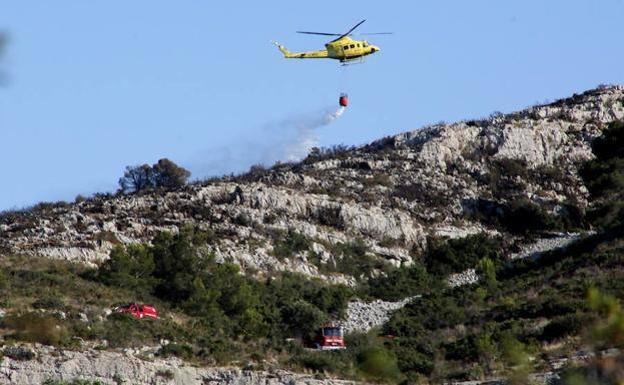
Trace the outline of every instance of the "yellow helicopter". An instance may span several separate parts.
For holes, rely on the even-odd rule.
[[[325,45],[326,49],[322,50],[302,52],[291,52],[277,42],[274,42],[283,54],[285,58],[306,59],[321,59],[326,58],[339,60],[343,64],[358,59],[362,60],[364,56],[380,51],[380,47],[370,44],[364,40],[358,41],[350,38],[352,32],[367,20],[362,20],[347,32],[343,34],[301,31],[296,33],[329,36],[339,36]],[[383,35],[392,34],[392,32],[380,32],[376,33],[366,33],[360,35]]]

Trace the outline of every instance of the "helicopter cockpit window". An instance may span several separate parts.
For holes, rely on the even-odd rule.
[[[345,50],[349,49],[349,47],[350,46],[346,45],[342,48]]]
[[[363,47],[368,47],[368,43],[364,42],[363,45]]]
[[[355,44],[352,44],[351,43],[350,48],[354,49],[352,48],[355,48]]]

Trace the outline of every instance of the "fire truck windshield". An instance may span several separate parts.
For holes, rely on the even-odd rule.
[[[340,328],[324,328],[323,331],[323,335],[326,336],[333,336],[340,337],[341,335],[341,333]]]

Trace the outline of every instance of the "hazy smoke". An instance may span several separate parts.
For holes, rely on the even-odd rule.
[[[241,140],[230,146],[211,149],[200,154],[196,158],[194,170],[194,175],[198,177],[215,176],[246,171],[252,165],[260,164],[268,167],[279,161],[295,161],[300,160],[308,154],[310,149],[318,144],[318,135],[316,130],[331,123],[340,117],[344,113],[345,107],[336,108],[330,107],[312,113],[300,115],[280,121],[267,124],[260,129],[260,133],[254,136],[254,140]]]
[[[6,84],[8,79],[7,75],[2,67],[3,67],[3,60],[2,60],[5,53],[6,47],[8,43],[8,36],[5,32],[1,31],[0,32],[0,86],[1,86]]]

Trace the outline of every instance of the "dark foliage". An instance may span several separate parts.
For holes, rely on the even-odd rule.
[[[571,313],[553,318],[544,328],[539,338],[540,340],[549,341],[557,340],[567,336],[576,336],[583,330],[585,326],[591,323],[591,317],[585,314]]]
[[[594,202],[588,216],[593,224],[604,228],[618,226],[624,223],[624,122],[620,121],[610,124],[601,137],[597,138],[591,145],[596,158],[585,165],[581,170],[581,174]]]
[[[18,361],[29,361],[35,358],[35,353],[31,350],[27,348],[19,346],[8,346],[3,349],[2,354],[5,356]]]
[[[304,164],[309,164],[320,161],[330,159],[345,159],[357,148],[353,146],[341,145],[335,145],[331,147],[325,148],[313,147],[310,151],[308,155],[303,161]]]
[[[56,310],[60,310],[64,308],[65,304],[61,298],[50,296],[42,297],[36,300],[32,303],[32,307],[36,309]]]
[[[320,207],[317,212],[317,217],[320,224],[338,229],[344,229],[344,222],[341,215],[341,206],[328,206],[326,207]]]
[[[547,231],[566,231],[582,229],[586,227],[585,211],[575,203],[571,202],[562,204],[560,210],[555,214],[550,212],[543,207],[525,198],[515,198],[506,203],[499,203],[493,200],[481,199],[467,199],[462,204],[466,212],[470,218],[492,226],[501,227],[514,234],[526,235],[532,233]]]
[[[476,378],[471,368],[480,368],[478,376],[492,374],[493,362],[498,362],[508,368],[514,368],[509,375],[515,378],[530,368],[526,353],[539,346],[538,340],[550,342],[564,340],[569,336],[584,335],[587,328],[595,319],[582,296],[589,286],[595,286],[620,298],[624,297],[624,272],[621,268],[624,256],[623,244],[624,230],[620,229],[594,236],[561,250],[554,251],[537,260],[516,261],[499,269],[498,284],[493,288],[484,282],[477,286],[430,291],[395,313],[384,326],[383,333],[393,336],[390,346],[397,356],[400,370],[409,378],[419,375],[441,375],[445,378]],[[544,326],[544,319],[551,320]]]
[[[562,225],[560,219],[549,213],[542,207],[528,200],[522,199],[520,200],[515,200],[505,207],[505,211],[501,220],[501,224],[508,230],[513,233],[522,234],[532,233],[537,231],[562,229]]]
[[[142,165],[132,166],[127,166],[123,176],[118,181],[122,192],[135,192],[142,191],[149,188],[154,187],[153,178],[153,170],[147,163]]]
[[[502,255],[502,242],[500,238],[493,238],[483,234],[478,234],[458,239],[453,239],[446,241],[440,239],[432,238],[428,241],[429,246],[425,258],[425,264],[429,273],[439,276],[443,276],[470,268],[474,268],[482,258],[488,258],[493,261],[501,261]]]
[[[303,235],[293,231],[289,231],[287,235],[283,239],[276,241],[273,249],[273,253],[276,257],[281,258],[289,258],[296,254],[301,252],[306,251],[310,248],[310,241]]]
[[[396,301],[426,292],[436,286],[441,286],[441,282],[439,282],[429,274],[421,263],[417,262],[408,267],[393,269],[383,275],[371,278],[363,285],[363,291],[361,295],[389,301]]]
[[[448,204],[449,200],[444,192],[436,190],[433,190],[421,184],[415,183],[410,184],[402,184],[395,187],[392,195],[396,197],[404,199],[408,201],[415,201],[434,206],[443,206]]]
[[[192,358],[193,354],[193,350],[191,346],[186,344],[169,343],[161,348],[157,355],[167,357],[173,356],[188,360]]]
[[[177,165],[166,157],[162,159],[158,160],[158,162],[152,166],[155,187],[161,187],[169,189],[176,188],[185,185],[191,174],[189,171]]]
[[[374,271],[383,271],[387,269],[387,265],[380,259],[369,253],[369,247],[361,240],[359,239],[354,241],[343,243],[330,244],[326,245],[329,250],[334,257],[333,260],[327,263],[322,263],[318,260],[315,260],[315,255],[311,252],[309,256],[311,261],[316,264],[320,271],[327,273],[337,272],[355,277],[359,279],[365,279],[371,277]]]
[[[154,165],[150,166],[146,164],[134,166],[127,166],[124,174],[119,180],[120,190],[125,193],[142,191],[151,188],[165,188],[170,189],[184,186],[191,175],[189,171],[177,165],[169,159],[164,158],[159,160]]]
[[[225,263],[221,264],[215,263],[211,255],[202,253],[200,247],[206,240],[203,234],[189,229],[185,229],[178,234],[161,233],[154,238],[152,246],[140,245],[116,248],[97,274],[97,279],[109,285],[131,289],[141,297],[146,298],[153,295],[199,320],[200,330],[204,330],[211,346],[211,355],[227,355],[227,339],[242,336],[249,339],[268,338],[277,340],[294,336],[311,337],[323,321],[342,315],[352,292],[344,286],[324,284],[320,281],[312,281],[293,274],[286,274],[260,282],[240,274],[238,266]],[[289,250],[307,247],[306,239],[292,232],[288,244]]]
[[[156,282],[156,278],[153,276],[155,267],[153,257],[148,248],[142,245],[132,245],[127,247],[119,246],[115,247],[111,252],[110,257],[100,268],[98,273],[100,281],[108,285],[132,290],[140,297],[149,294]]]

